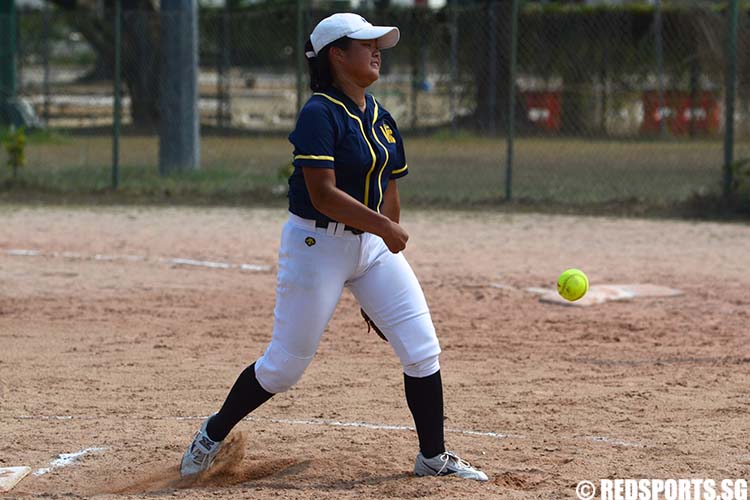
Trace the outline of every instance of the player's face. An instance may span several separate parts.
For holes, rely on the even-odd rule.
[[[354,40],[346,51],[343,51],[341,68],[350,78],[355,83],[364,88],[370,85],[378,79],[381,62],[381,53],[377,46],[377,40]]]

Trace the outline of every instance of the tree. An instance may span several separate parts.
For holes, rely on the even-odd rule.
[[[123,13],[122,46],[122,60],[123,78],[131,99],[131,114],[134,126],[156,131],[159,122],[158,83],[160,65],[159,48],[160,19],[158,10],[154,4],[154,0],[122,0]],[[82,34],[98,55],[98,59],[106,64],[114,61],[115,52],[113,19],[114,15],[114,0],[47,0],[65,12],[69,24]]]

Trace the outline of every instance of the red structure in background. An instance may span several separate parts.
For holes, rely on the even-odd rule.
[[[526,91],[522,93],[526,117],[527,122],[536,128],[540,130],[551,132],[559,132],[561,124],[561,99],[560,92],[542,91]]]
[[[698,92],[692,105],[690,93],[681,91],[666,91],[664,98],[665,105],[663,109],[659,108],[658,91],[648,91],[643,96],[644,117],[640,132],[647,134],[656,134],[660,133],[661,120],[665,120],[667,130],[673,135],[689,135],[691,128],[691,120],[693,133],[704,134],[714,134],[719,131],[720,111],[718,98],[715,93],[706,91]]]

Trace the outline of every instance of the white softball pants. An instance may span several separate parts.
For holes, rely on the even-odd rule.
[[[291,215],[283,228],[279,254],[276,299],[272,339],[264,354],[256,361],[255,370],[258,382],[269,393],[285,392],[298,381],[313,358],[323,333],[334,312],[344,288],[350,289],[362,307],[384,334],[400,360],[405,374],[414,377],[426,377],[438,371],[439,344],[423,292],[411,268],[402,254],[392,254],[380,237],[369,233],[358,235],[343,230],[343,225],[332,224],[327,228],[316,228],[314,222]]]

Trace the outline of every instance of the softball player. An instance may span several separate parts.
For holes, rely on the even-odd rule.
[[[312,360],[324,331],[346,286],[395,350],[403,367],[407,402],[415,422],[420,448],[414,468],[415,475],[452,475],[486,482],[488,476],[444,448],[442,384],[438,356],[441,351],[421,287],[402,252],[409,236],[399,224],[400,204],[396,180],[408,173],[403,143],[394,119],[365,89],[379,78],[381,50],[396,46],[400,36],[398,28],[374,26],[357,14],[346,13],[329,16],[316,26],[306,46],[313,94],[300,112],[296,126],[289,138],[294,147],[294,171],[289,181],[289,218],[283,228],[280,246],[273,334],[265,353],[239,376],[221,409],[204,422],[182,458],[181,475],[188,476],[208,469],[231,429],[248,414],[276,394],[292,388]]]

